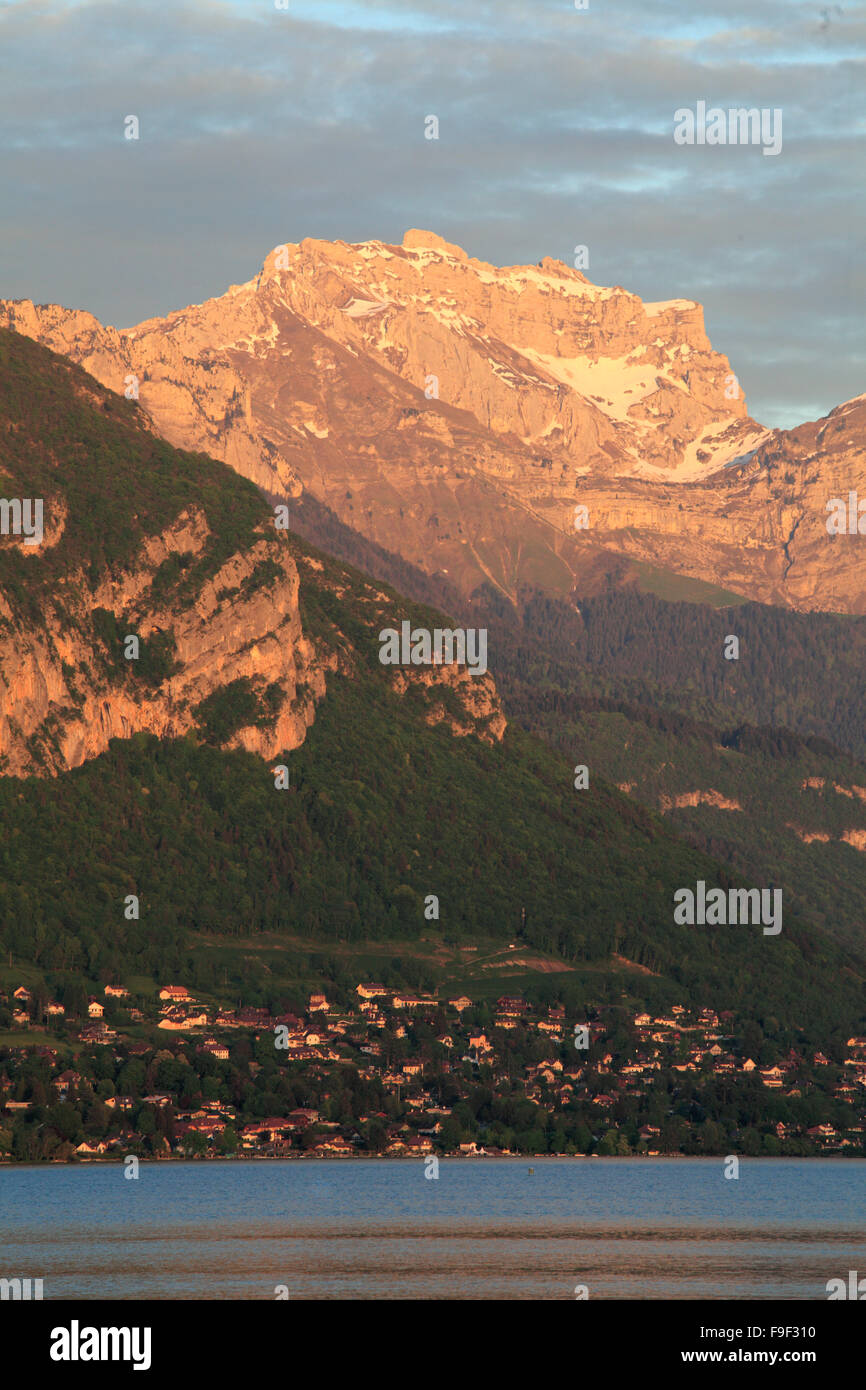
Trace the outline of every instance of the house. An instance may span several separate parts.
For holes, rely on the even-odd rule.
[[[741,1070],[745,1072],[753,1072],[756,1068],[756,1064],[751,1058],[747,1058],[743,1064]]]
[[[764,1084],[769,1087],[777,1088],[782,1086],[784,1078],[784,1074],[778,1066],[774,1066],[770,1068],[760,1070],[760,1075]]]
[[[272,1144],[285,1137],[290,1139],[290,1128],[284,1119],[263,1119],[255,1121],[243,1126],[239,1132],[239,1137],[244,1147],[252,1147],[261,1144]]]
[[[23,986],[19,986],[13,993],[13,998],[22,1002],[30,1002],[32,998],[30,990]]]
[[[61,1016],[65,1014],[65,1007],[57,1002],[52,1000],[46,1004],[45,1011],[48,1016]]]
[[[318,1110],[300,1107],[295,1109],[289,1113],[287,1120],[293,1128],[304,1128],[310,1125],[318,1123],[319,1118],[319,1114]]]
[[[503,996],[496,1001],[497,1011],[507,1017],[519,1017],[526,1013],[528,1006],[527,1002],[523,998],[515,997]]]
[[[228,1060],[229,1056],[229,1050],[225,1043],[210,1038],[205,1040],[201,1046],[200,1050],[211,1055],[220,1060]]]
[[[109,1028],[104,1021],[100,1020],[92,1024],[84,1026],[77,1035],[79,1040],[86,1043],[92,1043],[106,1045],[116,1040],[117,1035],[115,1031]]]
[[[191,997],[188,991],[184,986],[164,986],[159,993],[160,1000],[168,1000],[174,1002],[190,1001]]]
[[[422,1154],[431,1153],[433,1146],[432,1141],[429,1136],[418,1133],[417,1135],[410,1137],[405,1140],[405,1146],[408,1152]]]
[[[379,983],[374,982],[372,983],[360,983],[356,988],[356,992],[363,1000],[370,1000],[383,997],[387,994],[387,990],[385,986]]]
[[[88,1001],[88,1016],[95,1019],[102,1018],[104,1013],[104,1006],[95,997],[91,996]]]
[[[104,993],[107,997],[122,998],[127,998],[129,995],[129,990],[125,987],[120,986],[106,985],[104,988]]]
[[[806,1130],[807,1137],[817,1140],[830,1140],[838,1137],[837,1132],[832,1124],[824,1123],[810,1128]]]
[[[81,1075],[72,1070],[66,1070],[57,1077],[55,1083],[57,1087],[61,1100],[65,1100],[70,1089],[78,1086],[81,1081]]]
[[[157,1024],[160,1029],[179,1031],[186,1030],[207,1025],[208,1021],[207,1013],[203,1010],[197,1013],[188,1013],[179,1009],[173,1009]]]
[[[265,1008],[246,1007],[240,1010],[236,1016],[237,1024],[242,1027],[259,1028],[270,1028],[272,1020],[269,1011]]]
[[[117,1095],[105,1098],[104,1104],[110,1109],[116,1109],[125,1112],[131,1111],[135,1108],[136,1104],[135,1100],[130,1096]]]
[[[219,1134],[223,1133],[226,1127],[226,1121],[220,1118],[195,1118],[188,1121],[181,1121],[176,1123],[174,1129],[176,1138],[179,1142],[178,1148],[184,1148],[183,1141],[188,1134],[201,1134],[210,1139]]]
[[[326,1155],[340,1157],[351,1156],[354,1152],[354,1146],[340,1134],[326,1138],[320,1144],[316,1146],[313,1152],[322,1156]]]
[[[309,1013],[320,1011],[328,1011],[330,1006],[325,995],[321,993],[315,993],[310,995],[308,1010]]]
[[[459,1012],[461,1012],[472,1005],[472,1001],[467,996],[463,995],[449,1000],[448,1001],[449,1006]]]
[[[403,1064],[402,1070],[404,1075],[409,1076],[423,1075],[423,1064],[419,1061],[411,1061]]]

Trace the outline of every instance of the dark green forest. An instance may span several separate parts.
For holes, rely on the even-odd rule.
[[[786,757],[790,736],[737,728],[767,697],[726,671],[718,649],[728,616],[626,593],[575,608],[526,592],[516,608],[494,593],[479,594],[460,617],[490,626],[490,658],[512,722],[501,745],[429,725],[430,713],[458,697],[414,682],[399,696],[376,658],[382,613],[363,574],[313,551],[319,569],[304,563],[310,543],[289,537],[301,574],[301,614],[305,633],[339,661],[303,746],[285,755],[291,785],[277,790],[272,769],[258,758],[218,746],[241,724],[273,718],[273,690],[235,681],[200,703],[193,733],[169,743],[144,735],[113,742],[107,754],[53,780],[0,778],[0,944],[7,958],[34,963],[54,981],[178,971],[195,948],[192,937],[249,940],[269,931],[320,943],[415,941],[425,929],[424,899],[439,898],[442,930],[454,941],[514,938],[580,968],[594,968],[602,991],[615,953],[650,972],[644,988],[719,1008],[772,1009],[779,1018],[829,1029],[861,1015],[862,945],[851,931],[840,945],[816,923],[815,902],[803,891],[778,937],[763,937],[760,927],[682,928],[672,922],[673,891],[703,878],[709,885],[743,883],[732,854],[722,864],[605,780],[599,750],[616,740],[584,721],[629,693],[635,706],[611,711],[643,738],[664,662],[649,662],[653,613],[664,645],[682,612],[688,641],[705,643],[704,666],[721,665],[721,676],[692,677],[696,692],[679,714],[656,701],[657,732],[676,739],[678,719],[690,718],[689,748],[700,750],[719,740],[709,715],[723,706],[726,678],[732,688],[729,746],[757,748],[766,758]],[[188,602],[203,575],[233,548],[252,545],[270,516],[266,501],[225,466],[171,449],[141,426],[134,404],[119,400],[78,369],[25,339],[8,334],[0,345],[6,476],[21,490],[43,489],[65,515],[63,538],[37,559],[4,550],[0,582],[21,625],[49,588],[80,602],[80,583],[119,573],[144,538],[199,503],[208,522],[209,542],[190,565],[171,557],[156,576],[160,601]],[[387,594],[388,613],[436,627],[438,582],[424,580],[409,599]],[[775,680],[785,679],[768,617],[742,630],[744,652],[759,630],[775,657]],[[115,654],[121,627],[106,609],[95,620],[107,661]],[[388,566],[388,556],[354,540],[374,573]],[[319,527],[335,550],[342,531],[319,509]],[[590,789],[575,790],[572,770],[577,762],[591,766]],[[789,888],[761,857],[761,886]],[[140,920],[126,920],[122,905],[129,894],[141,899]],[[163,679],[172,652],[162,652],[159,666],[144,679]],[[555,704],[578,695],[600,703],[597,708]],[[275,578],[267,563],[248,582],[267,584]],[[615,674],[598,677],[600,653]],[[799,733],[824,739],[824,727]]]

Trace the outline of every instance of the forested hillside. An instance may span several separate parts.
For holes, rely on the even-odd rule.
[[[786,895],[783,933],[765,937],[759,924],[722,928],[680,926],[673,921],[673,893],[700,880],[725,887],[739,881],[731,871],[673,833],[662,817],[631,800],[604,779],[602,732],[568,727],[580,710],[551,713],[567,673],[580,667],[581,621],[562,607],[545,610],[528,594],[516,642],[514,609],[489,597],[490,658],[519,717],[505,732],[490,677],[457,677],[448,666],[396,673],[379,662],[379,631],[388,620],[440,625],[429,588],[415,603],[285,532],[278,547],[280,573],[296,575],[299,589],[273,590],[272,609],[297,604],[293,642],[328,679],[300,742],[280,754],[289,785],[275,777],[274,761],[228,744],[241,730],[272,724],[280,692],[220,667],[215,648],[208,694],[188,709],[183,738],[137,733],[54,779],[5,776],[0,782],[4,834],[0,872],[0,939],[5,959],[38,967],[49,984],[176,971],[210,939],[250,942],[271,933],[321,946],[389,942],[397,957],[432,927],[453,943],[515,941],[575,972],[590,972],[602,994],[622,985],[622,961],[631,962],[628,989],[721,1009],[772,1010],[779,1019],[835,1026],[862,1013],[862,960],[819,929],[806,894],[793,910]],[[78,509],[120,470],[128,508],[143,536],[197,506],[196,459],[179,454],[170,508],[158,500],[175,452],[142,432],[132,410],[41,347],[7,345],[6,410],[13,425],[15,485],[29,488],[28,458],[38,487],[59,492],[66,516],[62,540],[50,555],[4,557],[24,595],[13,616],[17,644],[30,637],[27,573],[36,586],[62,580],[67,608],[80,612],[85,594],[127,570],[135,535],[109,541],[98,536],[112,509],[83,521]],[[202,460],[202,511],[216,529],[238,493],[231,544],[252,546],[271,513],[246,483],[218,464]],[[172,601],[202,606],[183,566],[169,557],[137,592],[137,614],[144,623],[151,603],[173,617]],[[244,608],[253,571],[217,597],[221,620]],[[52,401],[66,431],[42,440],[44,401]],[[763,864],[759,887],[790,889],[775,869]],[[123,634],[107,622],[99,638],[109,658]],[[192,566],[219,564],[220,539],[214,538]],[[589,786],[574,785],[574,764],[589,765]],[[520,720],[547,733],[548,743],[517,727]],[[130,895],[141,904],[137,920],[123,911]],[[45,473],[51,454],[62,455],[63,469]],[[244,964],[229,988],[245,991]],[[237,648],[242,654],[264,640],[253,635]],[[266,592],[277,582],[270,572],[260,578]]]
[[[478,591],[472,604],[462,603],[444,575],[431,578],[344,527],[318,503],[304,499],[295,511],[299,527],[326,547],[390,581],[398,577],[405,591],[489,628],[489,659],[507,712],[525,728],[658,812],[693,844],[753,882],[780,881],[792,906],[842,941],[866,946],[862,905],[866,897],[866,761],[866,727],[861,708],[862,672],[866,663],[866,620],[839,615],[799,614],[754,604],[718,609],[702,604],[668,602],[632,588],[569,603],[526,588],[519,609],[490,585]],[[739,638],[739,658],[725,659],[728,636]]]

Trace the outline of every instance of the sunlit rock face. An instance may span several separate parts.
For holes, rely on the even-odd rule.
[[[465,593],[487,580],[513,596],[523,581],[557,592],[593,591],[627,562],[644,561],[769,602],[801,607],[866,612],[866,537],[828,534],[827,502],[855,491],[866,500],[866,397],[841,405],[823,420],[791,431],[768,431],[750,419],[733,367],[706,339],[701,305],[682,299],[647,304],[620,287],[597,287],[581,272],[549,258],[534,266],[498,268],[476,260],[431,232],[413,230],[397,245],[307,240],[274,248],[256,277],[213,299],[118,332],[86,313],[22,301],[0,303],[0,321],[75,359],[109,388],[136,396],[158,432],[174,444],[218,456],[272,497],[292,499],[306,490],[328,505],[343,522],[430,572],[442,571]]]

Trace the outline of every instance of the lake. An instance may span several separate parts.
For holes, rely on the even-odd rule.
[[[576,1285],[586,1285],[590,1299],[826,1299],[826,1282],[856,1269],[866,1276],[866,1160],[741,1160],[738,1179],[725,1180],[723,1159],[441,1160],[438,1179],[427,1179],[421,1160],[275,1160],[141,1164],[138,1180],[125,1179],[122,1165],[0,1168],[0,1276],[43,1278],[45,1298],[274,1299],[277,1285],[286,1285],[290,1299],[574,1299]]]

